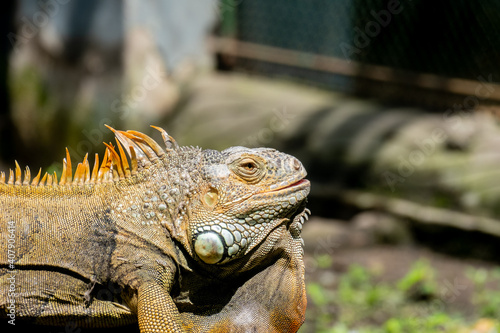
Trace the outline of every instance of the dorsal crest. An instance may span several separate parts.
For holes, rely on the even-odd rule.
[[[68,150],[66,147],[66,156],[63,160],[63,168],[61,176],[59,180],[55,171],[52,175],[46,172],[42,177],[41,168],[36,176],[32,180],[30,168],[26,166],[23,178],[23,173],[19,164],[15,160],[15,170],[10,169],[8,178],[4,172],[0,172],[0,184],[32,186],[56,186],[94,184],[104,183],[116,181],[130,177],[134,175],[141,169],[150,165],[159,158],[165,155],[165,152],[180,149],[175,140],[163,129],[155,126],[150,126],[161,132],[165,147],[164,149],[154,140],[148,136],[140,132],[130,130],[128,131],[122,131],[116,130],[105,124],[115,135],[116,147],[111,143],[104,143],[106,147],[102,162],[99,165],[99,155],[95,153],[95,161],[91,171],[88,159],[88,154],[86,154],[83,161],[77,164],[75,172],[73,174],[71,158]]]

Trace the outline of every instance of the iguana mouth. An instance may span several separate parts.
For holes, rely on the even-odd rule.
[[[290,196],[297,199],[296,201],[300,201],[307,196],[310,186],[310,181],[304,178],[302,178],[294,182],[283,184],[283,183],[272,186],[268,189],[253,195],[253,200],[270,200],[267,198],[274,197],[280,197],[284,198]],[[291,202],[294,206],[295,202]]]
[[[262,192],[262,193],[266,193],[282,191],[286,190],[287,191],[293,189],[293,191],[300,190],[310,187],[310,183],[307,179],[303,178],[295,182],[288,184],[283,184],[275,189],[271,185],[271,189],[267,191]]]
[[[304,178],[302,178],[297,181],[292,183],[287,184],[283,184],[279,187],[276,185],[270,187],[270,189],[261,191],[254,194],[250,194],[244,197],[242,197],[237,200],[223,204],[226,206],[229,205],[233,205],[244,201],[250,198],[256,199],[270,195],[274,195],[279,194],[285,196],[290,193],[296,192],[302,190],[307,190],[310,186],[310,181]]]
[[[290,188],[299,186],[308,187],[310,186],[310,182],[306,179],[302,179],[298,181],[287,186],[281,188],[276,190],[282,190]]]

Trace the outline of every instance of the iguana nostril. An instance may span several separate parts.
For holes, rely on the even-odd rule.
[[[296,159],[293,160],[293,165],[294,169],[298,171],[298,169],[299,171],[301,167],[301,163]]]

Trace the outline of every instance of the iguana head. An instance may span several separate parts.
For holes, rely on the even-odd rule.
[[[197,258],[208,264],[223,264],[247,254],[259,244],[264,241],[271,231],[284,224],[288,227],[288,231],[297,236],[299,225],[290,225],[291,218],[303,204],[309,191],[310,183],[304,179],[306,172],[300,161],[293,157],[273,149],[263,148],[252,149],[241,147],[232,147],[221,152],[208,150],[203,151],[200,171],[201,175],[197,198],[191,201],[191,210],[188,231],[192,249]]]

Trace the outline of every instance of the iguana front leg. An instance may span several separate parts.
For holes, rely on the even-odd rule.
[[[188,312],[180,313],[169,292],[173,283],[174,273],[165,272],[161,278],[142,283],[137,292],[137,310],[140,333],[151,332],[251,332],[282,333],[296,332],[303,322],[306,302],[303,274],[303,265],[301,256],[292,250],[300,247],[300,239],[292,239],[288,234],[289,245],[275,262],[250,278],[240,286],[227,304],[217,313],[210,315],[199,315]],[[214,284],[206,288],[218,288]]]
[[[163,332],[173,333],[186,332],[181,326],[181,320],[179,312],[170,295],[166,292],[162,286],[154,282],[143,284],[138,291],[137,310],[139,327],[141,333]]]
[[[138,325],[141,333],[163,332],[170,333],[181,333],[190,331],[183,328],[181,315],[170,294],[173,285],[177,276],[175,264],[171,261],[160,259],[157,258],[152,265],[148,265],[144,266],[134,274],[128,285],[135,293],[129,301],[132,309],[137,313]]]

